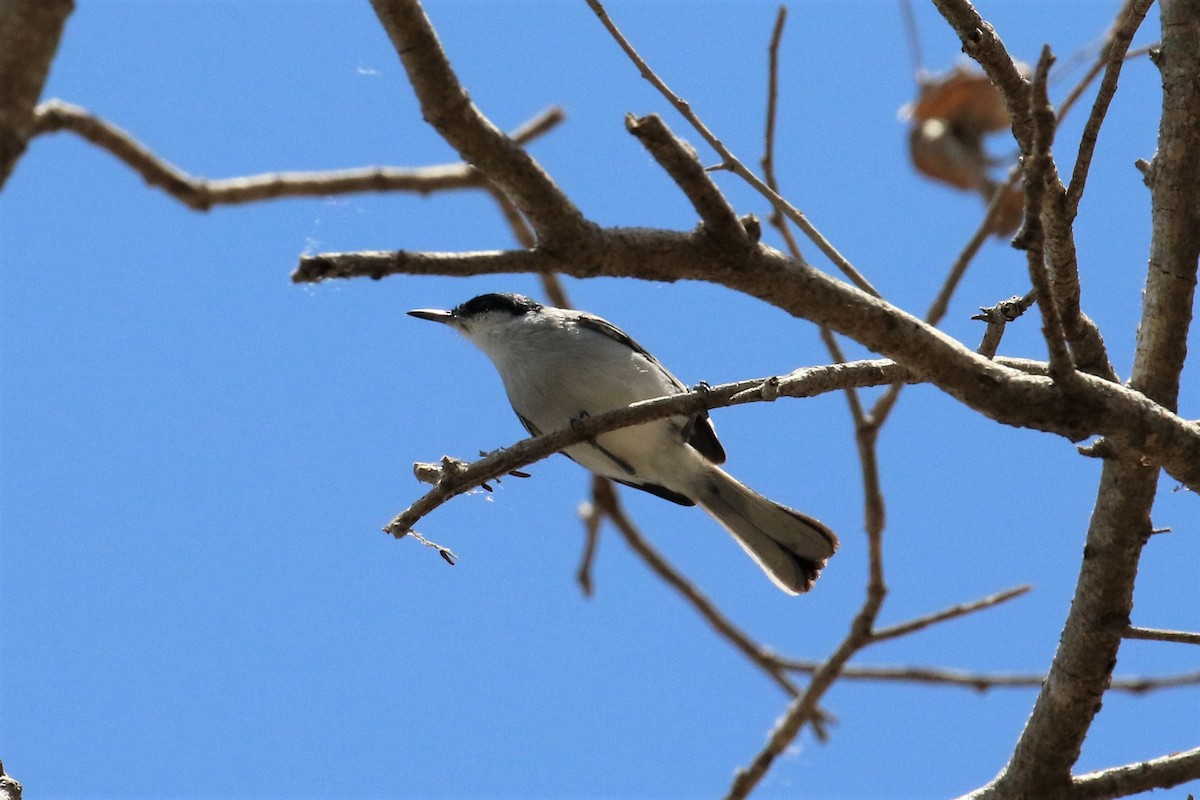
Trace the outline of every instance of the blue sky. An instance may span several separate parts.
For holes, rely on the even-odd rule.
[[[532,277],[406,278],[295,287],[288,278],[302,252],[371,249],[451,250],[512,247],[511,236],[488,198],[470,193],[298,199],[192,213],[72,134],[36,139],[0,198],[0,532],[6,591],[0,622],[0,756],[31,797],[714,797],[758,750],[786,699],[607,532],[600,542],[593,599],[574,586],[587,477],[563,457],[440,508],[419,529],[462,556],[454,569],[412,540],[395,542],[378,529],[422,493],[410,464],[501,447],[524,436],[485,357],[449,332],[404,316],[411,307],[448,307],[484,291],[538,292]],[[395,55],[366,3],[326,2],[83,2],[71,18],[46,91],[111,120],[184,170],[209,177],[373,165],[421,166],[457,160],[421,118]],[[886,625],[1027,582],[1035,591],[1011,604],[866,651],[859,662],[1025,673],[1047,668],[1070,597],[1100,467],[1058,437],[997,426],[927,387],[908,389],[879,442],[888,513]],[[898,6],[864,1],[793,3],[782,59],[778,169],[784,192],[892,301],[921,314],[979,219],[980,203],[913,175],[896,112],[914,86]],[[557,103],[568,120],[530,150],[594,221],[690,229],[693,210],[624,128],[624,113],[662,112],[677,133],[698,140],[634,71],[583,3],[431,2],[428,10],[471,97],[506,129]],[[648,537],[747,631],[781,653],[820,659],[843,638],[866,584],[861,490],[845,400],[832,396],[716,412],[730,472],[769,496],[817,516],[840,533],[843,547],[809,596],[782,596],[704,514],[626,491],[625,502]],[[805,733],[763,782],[759,797],[940,797],[987,782],[1005,762],[1035,694],[843,681],[824,701],[838,720],[826,745]],[[828,360],[812,325],[714,286],[566,280],[574,303],[622,325],[687,384],[777,374]],[[1100,143],[1078,225],[1085,309],[1101,325],[1119,373],[1128,375],[1147,250],[1149,198],[1131,162],[1153,155],[1160,92],[1154,68],[1142,59],[1129,64]],[[612,3],[610,12],[647,59],[748,165],[761,157],[766,53],[775,3]],[[1197,500],[1164,484],[1154,523],[1174,530],[1151,541],[1142,564],[1134,624],[1197,629]],[[1095,770],[1194,746],[1199,689],[1107,698],[1079,766]],[[1100,39],[1116,3],[981,3],[1012,51],[1031,62],[1045,41],[1060,55],[1059,98],[1082,74],[1068,57]],[[1027,288],[1023,256],[997,239],[983,248],[942,327],[974,346],[982,331],[970,313]],[[1120,675],[1197,670],[1195,647],[1134,641],[1121,650]],[[917,9],[928,67],[943,70],[960,57],[955,38],[929,7]],[[1010,327],[1002,353],[1045,357],[1034,315]],[[718,178],[739,211],[766,216],[766,203],[726,175]],[[1059,157],[1069,166],[1084,114],[1077,112],[1059,134]],[[1196,416],[1196,367],[1185,374],[1184,415]],[[1157,35],[1154,11],[1138,43]]]

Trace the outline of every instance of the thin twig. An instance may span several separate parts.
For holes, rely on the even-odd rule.
[[[764,133],[764,151],[761,162],[766,180],[772,191],[779,193],[780,188],[774,169],[775,141],[775,124],[777,115],[779,54],[787,13],[786,6],[780,6],[768,48],[768,83],[766,123]],[[869,464],[860,457],[866,490],[866,519],[877,521],[882,529],[885,511],[872,457]],[[803,264],[803,256],[786,218],[775,207],[768,221],[779,231],[792,257]],[[844,391],[851,413],[860,447],[867,420],[859,393],[855,387],[847,387]],[[847,359],[834,333],[827,326],[820,326],[820,335],[834,363],[844,363]]]
[[[914,78],[920,82],[925,72],[924,61],[918,26],[911,0],[900,0],[901,12],[904,22],[905,31]]]
[[[393,46],[419,102],[423,118],[466,160],[509,195],[543,242],[552,246],[586,239],[594,228],[570,199],[528,152],[495,127],[472,101],[453,69],[437,35],[419,0],[372,0],[372,5]]]
[[[818,331],[824,344],[830,354],[832,362],[838,364],[849,363],[844,351],[834,332],[822,325]],[[855,386],[848,386],[844,390],[853,421],[856,426],[865,424],[866,418],[860,395]]]
[[[1191,644],[1200,644],[1200,633],[1172,630],[1143,628],[1131,626],[1123,634],[1123,638]]]
[[[722,167],[737,175],[770,200],[773,206],[786,216],[803,231],[844,275],[861,290],[875,297],[880,297],[879,293],[861,274],[808,220],[804,214],[779,195],[743,164],[723,143],[692,111],[687,101],[675,94],[641,57],[612,21],[599,0],[587,0],[588,4],[615,40],[639,70],[642,76],[654,86],[722,158]]]
[[[787,17],[787,6],[780,6],[773,29],[768,49],[768,85],[766,123],[764,131],[764,152],[760,161],[768,185],[772,191],[779,193],[780,187],[774,170],[776,121],[777,115],[779,53]],[[780,232],[791,257],[803,263],[803,255],[787,221],[778,208],[774,208],[768,222]],[[834,363],[844,363],[847,359],[834,333],[824,326],[820,326],[820,335]],[[845,392],[856,427],[865,422],[863,407],[855,387],[847,387]]]
[[[1124,797],[1161,788],[1169,788],[1200,777],[1200,746],[1187,751],[1175,753],[1155,759],[1094,772],[1072,778],[1071,797],[1078,800],[1106,800],[1117,797]]]
[[[730,800],[746,797],[758,784],[780,754],[785,751],[806,723],[811,723],[820,735],[820,729],[816,725],[818,705],[825,693],[840,676],[848,661],[856,652],[870,643],[870,634],[887,593],[883,572],[882,534],[886,516],[879,475],[876,443],[879,429],[868,422],[858,394],[852,387],[845,392],[855,426],[855,438],[864,490],[865,526],[868,542],[868,580],[863,604],[853,620],[844,640],[814,673],[805,693],[795,699],[773,729],[766,744],[745,768],[738,771],[727,795]],[[785,17],[781,9],[770,46],[768,119],[773,121],[777,94],[778,49]],[[845,357],[832,331],[822,324],[821,337],[835,361],[845,361]],[[803,260],[784,219],[773,214],[772,219],[798,260]],[[765,139],[764,165],[773,164],[774,130]],[[771,184],[767,189],[779,197],[772,169],[767,174]],[[791,214],[786,216],[805,230]]]
[[[385,527],[385,531],[398,538],[405,536],[417,521],[452,498],[535,462],[571,445],[613,430],[667,417],[693,414],[701,411],[747,403],[771,401],[779,397],[803,397],[843,390],[848,386],[886,385],[906,378],[907,370],[886,360],[869,360],[796,370],[786,376],[747,380],[710,387],[702,392],[689,392],[636,403],[624,408],[591,416],[561,430],[523,440],[509,447],[495,451],[472,463],[443,458],[441,475],[433,489],[396,517]],[[1002,359],[1007,366],[1037,374],[1045,370],[1045,364],[1019,359]]]
[[[980,223],[959,253],[948,272],[941,288],[926,312],[924,319],[930,326],[939,324],[947,312],[952,298],[968,268],[979,251],[993,233],[993,226],[1001,215],[1006,194],[1019,181],[1019,172],[1014,172],[1004,183],[998,184],[989,201]]]
[[[776,121],[777,117],[779,53],[787,17],[787,7],[780,5],[768,47],[768,85],[766,123],[764,130],[764,152],[760,161],[767,184],[777,194],[781,190],[774,170]],[[777,207],[773,207],[769,222],[781,234],[790,255],[798,261],[804,263],[803,255],[788,223]],[[820,326],[820,335],[834,363],[844,363],[847,359],[833,332],[825,326]],[[865,421],[862,403],[855,387],[846,387],[845,392],[856,427]]]
[[[608,519],[631,547],[661,579],[683,596],[719,634],[766,672],[769,677],[790,696],[798,695],[799,690],[773,655],[743,632],[723,615],[711,600],[674,568],[644,537],[624,512],[610,481],[594,475],[592,485],[592,494],[595,499],[595,506],[592,513]]]
[[[576,579],[584,596],[591,597],[594,591],[594,584],[592,578],[592,570],[597,549],[601,526],[605,515],[605,511],[599,508],[594,495],[595,491],[595,476],[593,476],[592,488],[593,496],[593,502],[580,505],[580,514],[585,530],[585,542],[579,565],[576,572]]]
[[[909,634],[941,622],[961,617],[971,613],[993,607],[997,605],[1025,594],[1033,588],[1028,585],[1022,585],[970,602],[956,605],[938,612],[885,628],[874,630],[871,635],[872,643],[877,643]]]
[[[998,315],[984,318],[977,315],[971,319],[985,319],[988,323],[977,352],[986,357],[990,358],[995,356],[1004,333],[1008,321]],[[983,311],[990,311],[990,309],[980,309]]]
[[[489,183],[485,186],[499,207],[517,242],[528,251],[536,247],[536,236],[516,205],[509,199],[505,193],[493,184]],[[562,308],[570,308],[572,305],[557,273],[551,272],[540,272],[539,278],[547,298],[552,305]]]
[[[1045,202],[1044,241],[1060,317],[1077,369],[1115,382],[1116,377],[1097,326],[1079,309],[1079,287],[1077,258],[1069,219],[1066,214],[1065,191],[1061,187],[1052,158],[1042,170],[1052,190]],[[1033,153],[1035,129],[1033,105],[1028,81],[1024,79],[993,27],[982,19],[968,0],[933,0],[938,9],[959,35],[964,51],[977,61],[1003,95],[1011,117],[1013,134],[1023,154]],[[1034,210],[1026,206],[1026,229]],[[1041,124],[1043,132],[1052,126]]]
[[[535,234],[518,207],[500,187],[489,181],[485,181],[485,187],[497,203],[518,244],[527,249],[533,249],[537,244]],[[510,133],[510,138],[516,143],[522,145],[541,135],[565,118],[565,113],[556,107],[547,110],[558,113],[554,115],[544,112],[528,121]],[[545,273],[541,276],[543,287],[552,303],[560,307],[569,307],[569,303],[558,279],[553,273]]]
[[[981,692],[997,688],[1040,688],[1046,677],[1044,673],[1028,674],[982,673],[942,668],[903,666],[866,666],[850,664],[843,668],[841,678],[853,680],[889,682],[902,682],[970,688]],[[1168,689],[1190,687],[1200,685],[1200,671],[1156,677],[1113,678],[1109,688],[1114,691],[1139,694]],[[812,660],[780,659],[780,663],[787,669],[805,674],[811,674],[821,667],[823,662]]]
[[[1059,104],[1059,121],[1066,115],[1094,80],[1104,71],[1109,59],[1113,41],[1127,16],[1132,6],[1137,0],[1127,0],[1118,12],[1103,41],[1098,48],[1094,61],[1083,77],[1068,93]],[[1125,61],[1146,53],[1148,48],[1140,48],[1136,51],[1126,52]]]
[[[1104,47],[1107,62],[1104,75],[1090,114],[1081,136],[1079,148],[1072,175],[1066,194],[1066,218],[1073,221],[1077,213],[1100,130],[1109,106],[1115,94],[1121,69],[1124,63],[1126,53],[1153,0],[1128,0],[1118,18],[1120,22]]]
[[[872,579],[868,586],[868,598],[852,622],[849,633],[832,655],[814,671],[808,687],[805,692],[794,700],[772,730],[766,744],[745,768],[738,770],[726,796],[726,800],[742,800],[757,786],[778,757],[786,751],[807,721],[816,714],[818,701],[841,674],[850,658],[869,642],[871,627],[883,601],[882,584],[876,585]]]
[[[35,112],[34,135],[63,131],[73,132],[119,159],[136,172],[150,185],[160,188],[191,209],[206,211],[217,205],[237,204],[303,196],[325,196],[364,192],[412,192],[424,194],[440,191],[484,188],[488,182],[476,169],[464,163],[415,168],[379,167],[325,171],[270,173],[215,180],[193,176],[158,156],[126,131],[78,106],[58,100],[49,100],[39,105]],[[559,108],[550,108],[528,121],[512,134],[515,141],[527,142],[551,129],[565,118]]]
[[[991,307],[980,307],[980,313],[972,316],[971,319],[987,322],[987,327],[977,352],[988,358],[994,358],[1007,324],[1017,319],[1032,305],[1036,298],[1036,293],[1032,290],[1022,297],[1014,296]]]
[[[1053,60],[1049,47],[1044,47],[1035,71],[1032,86],[1031,115],[1033,126],[1029,155],[1025,160],[1024,177],[1026,196],[1026,216],[1024,226],[1013,244],[1026,252],[1029,272],[1043,320],[1043,333],[1048,349],[1052,376],[1057,381],[1068,381],[1075,372],[1073,359],[1069,350],[1044,251],[1045,240],[1041,212],[1048,190],[1052,160],[1050,149],[1055,130],[1054,115],[1046,93],[1046,80]]]
[[[751,238],[734,210],[698,159],[694,149],[673,134],[660,116],[653,114],[640,118],[628,113],[625,121],[627,130],[636,137],[675,183],[686,195],[699,215],[705,227],[718,245],[745,245],[751,243]]]
[[[454,566],[458,558],[451,550],[427,538],[414,530],[411,530],[407,533],[424,545],[437,551],[446,562]]]
[[[776,127],[777,128],[779,53],[788,12],[786,5],[780,5],[768,47],[768,79],[766,113],[764,128],[764,152],[760,162],[767,185],[776,193],[780,193],[779,184],[774,170]],[[778,206],[773,204],[768,222],[780,232],[784,239],[789,253],[801,263],[806,263],[799,245]]]
[[[967,270],[982,246],[994,233],[993,224],[999,219],[1006,193],[1014,186],[1019,178],[1019,173],[1015,169],[1006,182],[997,186],[993,193],[980,223],[951,266],[941,288],[925,314],[924,320],[931,325],[937,325],[946,314],[951,300]],[[903,388],[904,384],[894,384],[877,399],[871,410],[869,418],[873,424],[880,427],[885,423],[894,407]]]

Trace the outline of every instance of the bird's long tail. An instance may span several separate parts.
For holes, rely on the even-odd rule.
[[[827,560],[837,550],[838,540],[835,534],[820,522],[806,515],[776,503],[757,493],[717,467],[707,464],[701,484],[691,497],[725,528],[777,586],[791,594],[803,593],[811,589]]]

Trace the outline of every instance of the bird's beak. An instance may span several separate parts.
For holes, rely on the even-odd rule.
[[[408,315],[425,320],[443,323],[448,323],[452,321],[454,316],[450,311],[434,309],[418,309],[409,311]]]

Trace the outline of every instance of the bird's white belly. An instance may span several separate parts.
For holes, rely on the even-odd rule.
[[[627,406],[635,402],[676,393],[680,390],[659,367],[625,346],[615,344],[609,349],[589,348],[586,359],[573,358],[569,351],[562,352],[558,358],[539,357],[540,369],[531,369],[528,362],[518,371],[500,369],[509,399],[515,411],[543,434],[569,427],[573,421]],[[595,442],[576,445],[564,450],[572,459],[596,474],[624,480],[647,481],[670,487],[680,485],[679,475],[696,454],[683,444],[681,430],[686,420],[677,416],[603,434]],[[510,379],[515,373],[521,375],[520,382]]]

